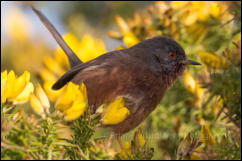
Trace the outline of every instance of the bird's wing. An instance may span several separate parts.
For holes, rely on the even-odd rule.
[[[75,75],[80,71],[83,69],[87,68],[90,65],[86,63],[82,63],[84,64],[80,64],[72,68],[59,78],[52,87],[53,90],[57,90],[61,88],[67,83],[72,80]]]
[[[114,54],[104,58],[100,58],[81,70],[72,77],[71,81],[77,84],[81,84],[83,81],[87,88],[89,105],[93,105],[94,110],[99,106],[104,103],[111,101],[118,97],[125,97],[126,100],[131,98],[127,95],[132,88],[135,88],[135,84],[133,76],[137,70],[134,63],[130,62],[133,61],[129,59],[129,55],[123,54],[118,55]],[[131,100],[128,100],[129,107],[132,106]]]
[[[104,63],[109,57],[113,57],[115,56],[114,52],[110,52],[88,62],[79,64],[75,66],[68,71],[58,79],[52,87],[52,89],[57,90],[61,88],[67,83],[73,79],[76,74],[87,68],[92,68],[94,66],[100,65]]]

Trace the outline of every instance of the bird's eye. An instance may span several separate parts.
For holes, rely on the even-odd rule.
[[[168,53],[168,55],[171,59],[175,59],[176,57],[176,52],[171,51],[171,52]]]

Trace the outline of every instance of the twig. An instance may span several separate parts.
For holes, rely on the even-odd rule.
[[[26,149],[22,147],[15,145],[10,145],[3,142],[1,142],[1,147],[9,149],[13,149],[17,150],[26,151]]]
[[[80,148],[79,146],[77,147],[79,151],[77,151],[77,154],[83,158],[83,159],[88,160],[90,159],[83,153],[83,152]]]
[[[234,125],[235,125],[240,129],[241,128],[239,124],[227,113],[224,111],[223,111],[227,117],[228,117],[230,121],[234,123]]]

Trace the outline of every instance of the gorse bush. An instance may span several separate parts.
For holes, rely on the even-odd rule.
[[[118,147],[112,134],[103,137],[103,133],[99,131],[101,124],[110,125],[118,122],[122,122],[130,112],[124,105],[122,98],[113,101],[102,106],[94,115],[88,105],[87,94],[85,84],[77,85],[73,83],[69,83],[64,87],[57,91],[50,89],[56,80],[67,71],[69,67],[67,58],[59,47],[55,48],[52,55],[45,55],[39,64],[38,69],[33,69],[16,75],[14,70],[1,69],[1,159],[107,159],[221,159],[241,159],[241,28],[241,2],[177,2],[156,2],[141,11],[135,12],[133,17],[125,19],[117,14],[114,19],[119,31],[108,31],[107,35],[111,38],[122,43],[117,49],[123,49],[134,45],[143,40],[156,36],[169,36],[176,40],[184,48],[187,57],[201,62],[202,66],[197,68],[187,68],[182,78],[178,79],[173,86],[169,89],[156,110],[132,133],[127,134],[131,139],[120,142]],[[87,33],[80,40],[70,31],[63,36],[66,42],[83,62],[91,60],[107,52],[106,46],[102,39],[96,38]],[[32,47],[24,53],[30,55],[35,52],[46,53],[45,46],[42,42],[35,43],[30,41],[23,28],[19,27],[24,31],[20,32],[14,30],[11,34],[13,35],[10,43],[2,46],[4,52],[10,53],[16,53],[21,50],[19,46]],[[10,69],[22,65],[17,64],[7,68]],[[30,65],[35,66],[35,57]],[[157,138],[152,138],[153,134],[159,134]],[[15,64],[12,56],[11,61]]]

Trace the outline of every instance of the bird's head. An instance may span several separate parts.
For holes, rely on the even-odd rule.
[[[168,37],[164,36],[158,36],[141,42],[139,45],[141,46],[145,46],[146,50],[148,47],[149,54],[151,54],[152,58],[152,64],[156,64],[156,68],[159,68],[160,71],[164,73],[164,72],[168,74],[173,74],[178,75],[182,73],[187,65],[201,65],[201,64],[195,61],[187,59],[185,53],[184,49],[174,40]]]

